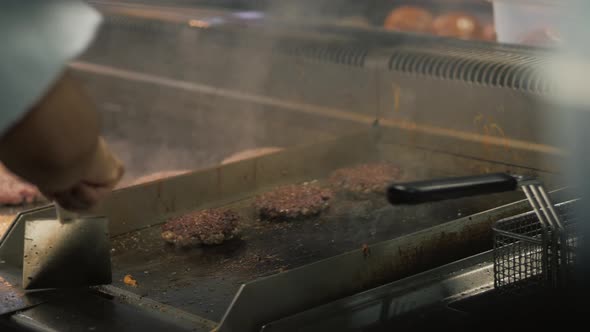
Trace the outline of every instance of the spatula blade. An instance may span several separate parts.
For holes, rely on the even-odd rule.
[[[108,219],[103,217],[84,217],[63,222],[57,219],[37,220],[26,221],[25,232],[23,267],[23,288],[28,289],[67,288],[107,284],[111,283],[112,279],[110,251],[110,240],[108,230]]]

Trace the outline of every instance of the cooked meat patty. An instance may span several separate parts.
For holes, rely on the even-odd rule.
[[[42,198],[42,195],[34,185],[30,184],[13,174],[0,163],[0,205],[19,205],[27,203],[32,203]]]
[[[253,158],[272,153],[277,152],[282,150],[282,148],[274,147],[260,147],[262,148],[257,148],[245,150],[231,155],[223,160],[221,163],[222,165],[239,161]]]
[[[235,237],[238,233],[238,224],[240,219],[239,215],[230,210],[220,209],[209,209],[198,211],[182,216],[169,219],[162,227],[162,238],[167,242],[175,245],[179,247],[187,247],[205,245],[215,245],[220,244]]]
[[[390,13],[386,18],[384,24],[384,28],[391,30],[426,33],[430,32],[433,19],[433,15],[427,10],[423,8],[414,6],[401,6],[390,12]]]
[[[189,170],[170,170],[168,171],[162,171],[153,173],[140,177],[136,179],[131,182],[131,185],[137,185],[162,179],[163,179],[179,175],[190,172]]]
[[[344,168],[336,170],[331,174],[328,181],[333,186],[339,190],[354,194],[358,194],[385,193],[386,188],[391,181],[398,179],[401,175],[401,169],[390,163],[380,163],[364,164],[348,168]]]
[[[267,220],[291,220],[304,218],[320,214],[321,212],[329,207],[329,202],[332,197],[332,192],[328,189],[320,187],[313,183],[306,183],[298,185],[286,185],[260,195],[255,200],[254,205],[261,218]]]
[[[480,37],[482,28],[479,20],[475,17],[466,13],[460,12],[450,12],[436,17],[432,24],[434,33],[439,36],[452,37],[466,39],[475,39]]]

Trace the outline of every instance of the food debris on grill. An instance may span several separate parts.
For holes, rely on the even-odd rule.
[[[132,287],[137,287],[138,285],[137,280],[136,280],[130,275],[125,275],[123,280],[124,284],[125,284]]]
[[[326,188],[321,187],[312,182],[296,185],[286,185],[260,195],[255,200],[254,205],[261,219],[270,220],[290,220],[306,218],[317,215],[329,207],[329,202],[333,195],[331,190]]]
[[[0,165],[0,205],[20,205],[35,202],[42,199],[42,196],[38,189],[33,185],[24,181],[12,173],[1,164]]]
[[[183,174],[190,172],[189,170],[167,170],[169,171],[164,171],[152,173],[138,178],[134,180],[129,184],[131,185],[137,185],[141,184],[155,181]]]
[[[183,248],[204,245],[217,245],[234,238],[238,233],[238,224],[240,220],[240,216],[231,210],[223,209],[208,209],[206,210],[198,211],[182,216],[169,219],[162,227],[162,238],[167,242]]]
[[[361,197],[367,194],[377,193],[378,194],[385,194],[386,189],[390,182],[399,179],[402,173],[400,168],[391,163],[383,162],[379,163],[364,164],[352,167],[334,170],[327,181],[338,190],[357,196]]]

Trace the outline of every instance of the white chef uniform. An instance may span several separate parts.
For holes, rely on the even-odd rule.
[[[65,0],[0,0],[0,135],[17,122],[46,92],[63,71],[67,63],[84,51],[93,38],[101,20],[100,14],[94,9],[81,1]]]

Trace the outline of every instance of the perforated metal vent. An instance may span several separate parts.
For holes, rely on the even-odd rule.
[[[277,45],[276,49],[278,52],[292,56],[296,56],[313,59],[319,61],[346,65],[359,67],[363,67],[368,53],[368,49],[361,46],[336,44],[332,45],[303,43],[290,41],[286,41]]]
[[[542,78],[539,69],[547,62],[545,58],[535,56],[531,54],[489,49],[481,49],[477,48],[467,49],[447,47],[428,48],[412,47],[400,47],[394,51],[389,60],[389,69],[406,73],[449,80],[457,80],[479,85],[508,88],[543,94],[553,91],[548,81]]]

